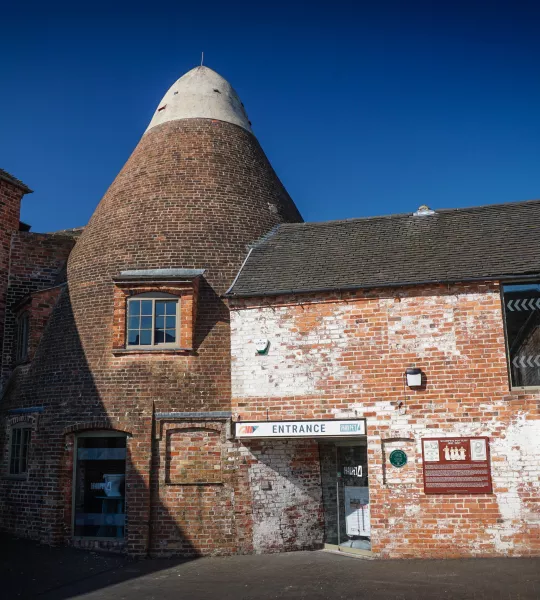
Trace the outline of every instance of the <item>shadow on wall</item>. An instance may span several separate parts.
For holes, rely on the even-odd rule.
[[[194,342],[194,350],[197,351],[214,328],[219,323],[230,324],[230,316],[228,307],[203,276],[199,284],[199,302],[197,320],[197,325],[195,329]]]
[[[323,547],[324,517],[322,497],[320,471],[319,450],[317,442],[310,440],[275,440],[271,441],[252,441],[244,445],[250,456],[249,478],[253,496],[253,541],[254,551],[260,553],[318,549]]]
[[[14,535],[39,541],[51,545],[72,545],[80,548],[121,552],[127,549],[132,556],[145,557],[152,546],[151,507],[150,499],[153,482],[151,478],[153,405],[150,398],[132,399],[110,411],[103,402],[86,358],[72,308],[69,288],[65,287],[52,315],[32,363],[17,368],[0,404],[0,452],[4,473],[9,473],[9,435],[14,423],[32,428],[27,477],[0,479],[0,529]],[[196,557],[198,552],[164,506],[160,505],[153,508],[166,518],[171,535],[182,540],[183,554]],[[112,480],[105,475],[117,474],[125,465],[125,480],[115,487],[106,485]],[[153,493],[153,502],[159,504],[159,493]],[[77,439],[79,450],[76,454]]]

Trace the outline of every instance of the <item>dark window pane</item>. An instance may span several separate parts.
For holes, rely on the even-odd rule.
[[[139,341],[139,330],[132,330],[128,332],[128,345],[138,345]]]
[[[164,343],[164,332],[160,330],[156,330],[155,335],[155,343],[157,344]]]
[[[166,325],[165,325],[167,329],[175,329],[176,327],[176,317],[174,316],[167,316],[166,319]]]
[[[12,430],[10,465],[10,474],[24,474],[27,472],[27,468],[29,445],[31,434],[30,428],[16,428]]]
[[[141,317],[141,329],[151,329],[152,327],[152,317],[150,316],[148,317],[145,316]]]
[[[503,292],[506,329],[512,385],[517,387],[528,386],[540,386],[540,283],[533,284],[513,284],[503,286]]]
[[[151,330],[141,330],[140,335],[140,345],[151,345],[152,334]]]
[[[78,442],[74,505],[74,527],[76,535],[92,537],[115,537],[120,538],[124,537],[125,514],[125,461],[126,447],[125,438],[97,437],[82,438]]]
[[[141,314],[140,313],[140,301],[132,300],[130,300],[128,306],[128,312],[129,316],[133,316]]]
[[[156,316],[161,316],[165,315],[165,309],[166,303],[163,301],[156,301],[155,305],[156,307]]]
[[[23,360],[27,357],[28,343],[29,321],[29,317],[28,313],[25,313],[19,317],[17,325],[17,337],[16,356],[17,360]]]
[[[144,300],[142,301],[141,302],[141,315],[151,316],[152,314],[152,301],[150,300]]]
[[[140,317],[138,316],[132,316],[128,318],[128,329],[139,329],[140,325]]]
[[[155,328],[158,329],[163,329],[165,326],[165,317],[163,316],[157,316],[156,314],[155,321]]]
[[[167,302],[166,303],[166,314],[169,315],[175,315],[176,313],[177,301],[169,301]]]
[[[165,339],[166,343],[174,343],[176,339],[175,330],[166,330],[165,335]]]

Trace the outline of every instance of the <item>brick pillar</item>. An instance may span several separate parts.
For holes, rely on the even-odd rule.
[[[10,250],[12,234],[19,229],[21,199],[27,193],[32,193],[26,186],[0,169],[0,351],[3,346],[4,329],[6,305],[6,299],[9,274]]]

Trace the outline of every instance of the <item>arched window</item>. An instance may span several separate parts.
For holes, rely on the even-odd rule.
[[[24,312],[17,318],[17,332],[16,355],[17,362],[25,361],[28,357],[29,326],[29,316],[28,312]]]
[[[155,292],[147,292],[128,298],[127,323],[127,338],[126,343],[127,347],[179,347],[179,298],[170,294]]]

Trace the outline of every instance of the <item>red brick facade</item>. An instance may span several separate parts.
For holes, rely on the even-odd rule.
[[[13,235],[19,230],[20,208],[21,200],[25,192],[18,186],[7,180],[0,178],[0,351],[3,345],[4,329],[6,310],[8,281],[10,269],[11,239]]]
[[[9,278],[6,296],[7,309],[4,321],[4,340],[2,350],[2,358],[1,383],[5,384],[17,363],[16,354],[17,318],[24,310],[30,314],[30,340],[29,355],[33,356],[65,278],[62,272],[79,231],[62,232],[51,234],[38,234],[30,232],[17,231],[12,233],[10,241]]]
[[[39,424],[32,435],[31,458],[27,478],[0,480],[0,523],[3,528],[50,543],[66,543],[145,555],[150,552],[156,555],[251,552],[249,486],[245,476],[247,469],[230,435],[230,350],[229,309],[220,296],[229,288],[245,257],[249,246],[280,222],[301,220],[299,213],[271,167],[254,135],[235,125],[203,118],[167,122],[147,132],[99,205],[70,255],[66,282],[31,362],[12,376],[1,407],[3,419],[22,410]],[[120,541],[73,538],[71,510],[74,438],[83,431],[113,430],[128,433],[126,477],[126,539]],[[146,291],[170,293],[181,298],[181,348],[177,351],[125,351],[125,313],[128,296]],[[132,269],[205,269],[204,276],[192,284],[142,282],[134,285],[116,280],[121,272]],[[10,438],[7,429],[0,442],[5,453]],[[192,466],[180,453],[195,460]]]
[[[385,557],[438,557],[506,555],[534,555],[540,552],[538,436],[540,432],[538,394],[509,390],[501,300],[497,283],[477,283],[351,292],[337,295],[326,294],[233,301],[232,330],[233,419],[247,421],[340,418],[365,418],[367,423],[369,476],[373,553]],[[490,437],[493,494],[425,495],[423,488],[421,438],[483,436]],[[422,387],[413,390],[404,384],[405,368],[419,366],[425,375]],[[404,469],[393,468],[388,459],[392,449],[403,449],[410,459]],[[261,336],[270,339],[268,355],[256,355],[253,341]]]
[[[334,442],[312,439],[236,440],[235,421],[365,419],[368,432],[361,452],[368,464],[373,554],[383,557],[441,557],[539,554],[540,548],[538,440],[540,436],[537,393],[510,390],[499,283],[464,283],[227,300],[225,296],[252,246],[279,224],[302,220],[254,136],[243,127],[207,118],[182,118],[150,128],[108,190],[83,233],[36,234],[18,231],[21,190],[0,179],[0,341],[2,337],[0,423],[0,528],[47,543],[157,556],[274,552],[321,548],[334,526],[327,505],[340,497],[332,467],[338,456]],[[422,438],[487,436],[490,442],[493,494],[425,495],[423,485],[421,442]],[[121,535],[78,535],[76,496],[102,481],[77,481],[73,468],[94,450],[97,456],[110,448],[79,445],[93,434],[122,441],[110,454],[125,460],[125,496],[101,496],[101,508],[78,511],[102,523],[111,518]],[[166,294],[179,300],[179,341],[174,347],[133,348],[126,345],[128,299],[143,293]],[[25,426],[31,431],[27,469],[22,473],[10,473],[10,452],[15,428]],[[16,362],[16,319],[28,312],[30,329],[27,360]],[[423,386],[411,390],[404,381],[407,367],[422,368]],[[399,469],[388,460],[393,449],[406,452],[408,463]],[[257,338],[269,341],[267,352],[256,351]],[[111,498],[123,508],[107,511]],[[197,276],[182,278],[179,273],[196,270]],[[158,269],[163,276],[149,279]]]

